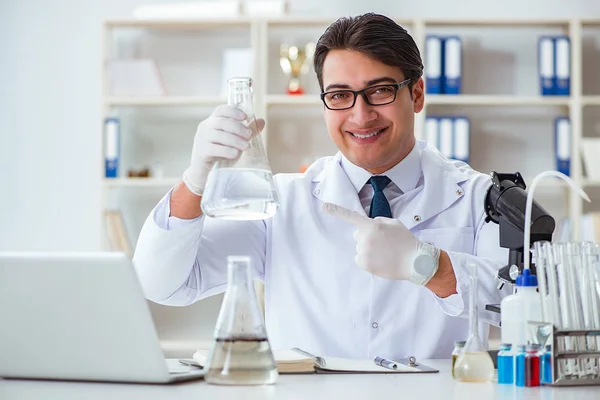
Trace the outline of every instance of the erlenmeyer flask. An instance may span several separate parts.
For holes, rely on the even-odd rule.
[[[267,336],[261,313],[250,277],[250,257],[244,256],[228,256],[228,286],[223,300],[214,334],[214,339],[207,360],[205,379],[207,383],[226,385],[255,385],[272,384],[276,382],[278,375],[276,363]]]
[[[483,346],[479,337],[478,328],[478,313],[477,300],[478,285],[477,270],[475,265],[471,265],[470,281],[469,316],[469,326],[470,334],[463,351],[459,356],[455,365],[455,375],[458,380],[464,382],[487,382],[493,379],[495,369],[490,355]]]
[[[257,220],[270,218],[274,215],[279,205],[277,194],[270,165],[268,161],[262,140],[259,134],[253,109],[252,88],[252,80],[248,78],[230,78],[228,82],[228,104],[236,106],[248,116],[244,124],[254,132],[248,148],[242,152],[237,160],[225,160],[216,162],[211,170],[206,183],[201,203],[202,212],[209,217],[234,220]]]

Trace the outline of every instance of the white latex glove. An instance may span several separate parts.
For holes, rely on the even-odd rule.
[[[436,271],[439,260],[439,250],[428,244],[420,241],[412,235],[408,229],[398,220],[384,217],[369,218],[356,212],[331,203],[326,203],[322,206],[324,211],[356,226],[354,237],[356,241],[356,252],[355,261],[357,266],[368,272],[383,278],[397,280],[409,280],[414,283],[422,285],[426,284]]]
[[[252,136],[252,131],[247,125],[247,117],[245,113],[234,106],[228,105],[219,105],[208,118],[199,123],[194,139],[190,165],[183,174],[183,181],[191,192],[201,196],[205,186],[209,172],[216,161],[226,159],[232,160],[238,158],[242,152],[248,148],[248,143]],[[264,119],[256,119],[257,130],[256,134],[260,133],[264,127],[265,123]]]

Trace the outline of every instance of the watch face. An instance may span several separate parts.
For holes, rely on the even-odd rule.
[[[415,259],[413,264],[414,268],[414,272],[419,275],[426,277],[430,276],[435,270],[435,260],[433,256],[428,254],[419,254]]]

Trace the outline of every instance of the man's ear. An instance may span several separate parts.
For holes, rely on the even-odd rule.
[[[424,106],[424,83],[423,78],[419,78],[419,80],[413,85],[411,93],[413,102],[414,112],[417,113],[421,112]]]

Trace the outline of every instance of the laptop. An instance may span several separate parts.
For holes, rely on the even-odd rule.
[[[145,383],[169,383],[203,378],[202,369],[182,365],[173,360],[166,360],[162,351],[149,308],[130,258],[123,253],[95,252],[0,252],[0,377],[10,378]]]

